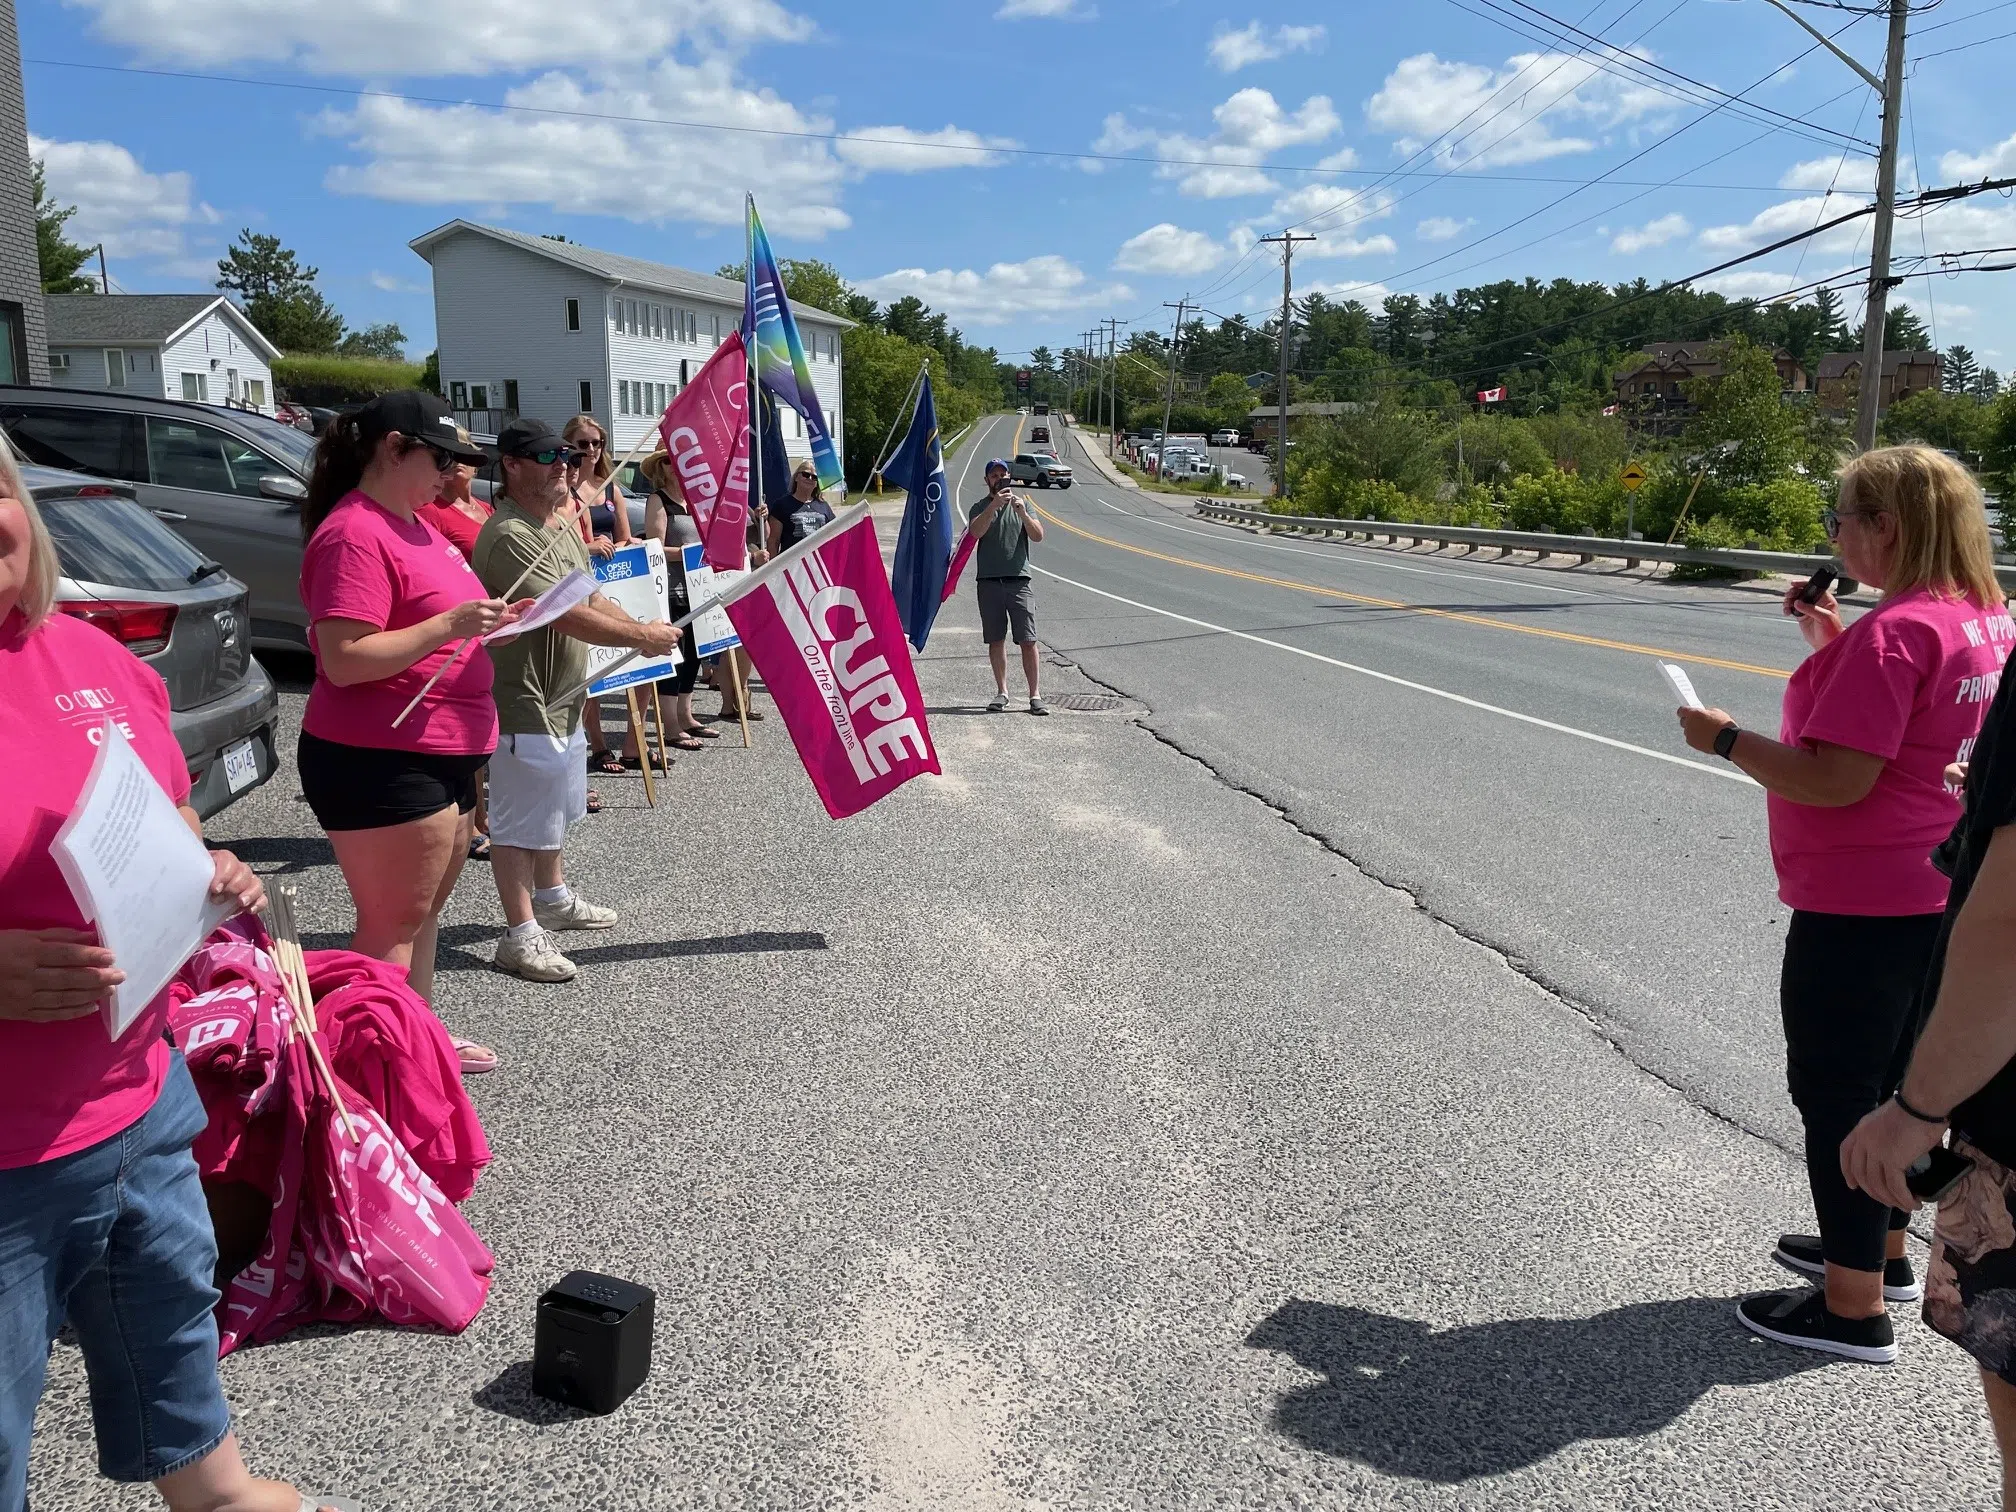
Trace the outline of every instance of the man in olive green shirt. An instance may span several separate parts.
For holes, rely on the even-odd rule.
[[[616,910],[588,903],[571,892],[564,878],[563,849],[566,831],[586,809],[586,739],[581,727],[582,696],[552,707],[557,696],[581,687],[587,676],[589,646],[614,646],[663,655],[679,642],[669,623],[642,624],[598,592],[552,623],[490,646],[500,741],[490,763],[489,802],[493,868],[508,927],[495,955],[496,968],[529,980],[555,982],[573,979],[578,968],[553,945],[547,931],[610,928],[617,922]],[[504,488],[476,541],[471,565],[492,592],[515,588],[513,598],[541,594],[575,570],[590,571],[589,554],[569,504],[568,469],[573,450],[541,420],[519,419],[507,426],[498,441]]]

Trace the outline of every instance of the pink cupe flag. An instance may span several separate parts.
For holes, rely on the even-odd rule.
[[[731,334],[671,402],[660,424],[660,438],[705,546],[705,559],[711,567],[738,568],[747,566],[748,458],[747,358],[740,333]]]
[[[861,811],[917,775],[940,772],[914,669],[872,520],[863,510],[853,524],[823,532],[817,543],[728,605],[727,612],[785,720],[799,755],[830,815],[837,820]]]
[[[941,604],[950,598],[957,588],[962,574],[976,547],[978,538],[967,529],[961,532],[961,539],[950,562],[941,596]]]

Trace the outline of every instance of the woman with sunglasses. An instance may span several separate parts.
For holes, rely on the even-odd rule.
[[[1879,605],[1845,626],[1832,592],[1805,603],[1803,582],[1788,587],[1782,603],[1812,650],[1786,685],[1779,739],[1742,729],[1721,709],[1678,710],[1688,745],[1730,761],[1764,787],[1780,900],[1792,910],[1779,986],[1790,1094],[1804,1122],[1807,1168],[1820,1234],[1780,1236],[1772,1258],[1822,1285],[1753,1296],[1738,1306],[1745,1327],[1780,1342],[1859,1360],[1887,1363],[1897,1351],[1884,1303],[1923,1295],[1903,1247],[1906,1215],[1849,1188],[1840,1169],[1840,1145],[1862,1117],[1897,1092],[1915,1035],[1917,995],[1932,953],[1949,884],[1930,857],[1961,814],[1958,790],[1947,781],[1948,764],[1967,758],[2016,637],[1996,576],[1981,490],[1964,467],[1928,447],[1893,447],[1862,454],[1841,470],[1838,505],[1823,520],[1846,575],[1883,592]]]
[[[357,911],[351,949],[405,968],[415,991],[431,999],[439,918],[469,853],[477,774],[495,750],[498,727],[488,652],[464,641],[491,631],[523,610],[489,597],[467,561],[418,511],[439,495],[443,478],[460,463],[484,460],[439,398],[413,390],[386,394],[332,423],[320,442],[302,514],[305,548],[299,588],[309,616],[316,670],[303,721],[297,760],[304,794],[331,843]],[[464,1072],[493,1070],[497,1058],[486,1048],[457,1039]],[[394,721],[442,666],[450,668],[402,720]]]
[[[833,520],[833,511],[823,498],[816,469],[811,461],[803,461],[795,465],[792,474],[790,496],[781,515],[774,511],[769,515],[767,543],[772,555],[797,544]]]
[[[560,435],[581,456],[573,496],[581,533],[593,556],[602,560],[633,541],[626,498],[612,476],[615,459],[610,455],[605,431],[592,415],[581,413],[568,420]],[[640,765],[636,731],[627,731],[622,758],[609,749],[602,727],[599,701],[590,697],[584,708],[583,725],[589,748],[589,770],[605,775],[622,775],[627,761]],[[599,795],[595,795],[590,808],[599,807]]]

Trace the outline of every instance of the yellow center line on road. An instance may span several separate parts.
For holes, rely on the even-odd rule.
[[[1415,614],[1602,649],[1787,680],[1789,671],[1690,652],[1639,644],[1516,623],[1484,615],[1435,608],[1221,566],[1161,552],[1104,537],[1062,520],[1047,510],[1032,505],[1046,522],[1090,541],[1152,559],[1228,577],[1386,609],[1402,610]]]

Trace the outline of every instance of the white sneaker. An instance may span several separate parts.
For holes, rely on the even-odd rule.
[[[588,903],[577,894],[571,894],[564,903],[544,903],[534,898],[533,908],[535,920],[544,930],[597,930],[611,928],[618,922],[617,910]]]
[[[507,933],[498,943],[493,963],[495,969],[533,982],[554,983],[570,981],[577,975],[577,966],[559,951],[545,931],[541,928],[524,937],[514,937]]]

